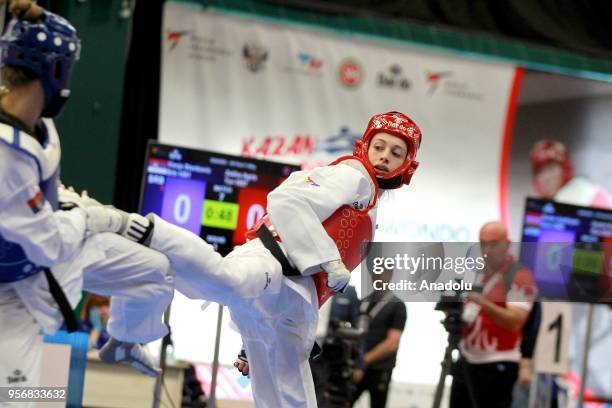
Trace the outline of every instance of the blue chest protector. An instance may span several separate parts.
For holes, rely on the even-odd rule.
[[[45,142],[43,146],[35,139],[26,133],[6,124],[0,124],[0,142],[19,152],[34,159],[38,167],[40,178],[39,184],[42,195],[41,206],[45,201],[49,202],[54,211],[58,209],[58,198],[57,191],[59,180],[59,158],[60,154],[59,141],[52,122],[44,121],[46,133]],[[45,267],[37,265],[29,260],[21,246],[15,243],[8,241],[0,234],[0,283],[6,283],[19,281],[42,271]],[[33,214],[38,209],[32,208]]]

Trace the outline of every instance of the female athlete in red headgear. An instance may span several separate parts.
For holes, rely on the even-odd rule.
[[[93,232],[108,231],[107,225],[115,225],[112,229],[167,255],[175,272],[176,288],[190,298],[206,299],[227,305],[242,337],[249,363],[255,402],[257,407],[317,407],[308,359],[314,344],[319,306],[335,291],[342,291],[348,284],[350,273],[360,262],[360,242],[373,240],[375,209],[380,189],[393,189],[409,183],[419,163],[415,160],[421,141],[421,131],[411,119],[398,111],[372,116],[362,139],[356,143],[354,155],[339,158],[330,165],[293,173],[278,187],[268,195],[267,213],[248,235],[249,241],[223,257],[199,237],[152,215],[145,217],[100,207],[89,209],[90,228]]]

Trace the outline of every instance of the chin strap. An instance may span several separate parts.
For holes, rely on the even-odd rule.
[[[395,189],[401,187],[402,183],[402,179],[401,175],[396,176],[390,179],[384,179],[376,177],[376,179],[378,183],[379,188],[384,190]]]

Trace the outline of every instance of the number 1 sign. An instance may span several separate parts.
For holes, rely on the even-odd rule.
[[[542,317],[538,335],[534,358],[535,358],[535,370],[541,373],[566,374],[569,369],[569,348],[570,328],[572,320],[572,313],[571,304],[566,302],[542,302]]]

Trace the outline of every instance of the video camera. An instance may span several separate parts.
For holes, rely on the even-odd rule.
[[[464,323],[462,317],[467,294],[467,292],[461,291],[451,291],[451,292],[443,294],[435,306],[435,310],[441,311],[445,313],[445,317],[441,323],[449,334],[449,341],[454,340],[459,341],[459,339],[452,336],[453,335],[460,336],[464,327]],[[455,279],[458,283],[459,279]]]
[[[325,407],[350,407],[353,395],[356,390],[356,385],[352,380],[353,373],[360,357],[360,351],[358,341],[362,339],[369,330],[369,317],[366,313],[359,316],[357,327],[352,327],[349,322],[337,320],[330,321],[329,331],[323,346],[321,358],[328,362],[330,370],[330,374],[324,394]]]

